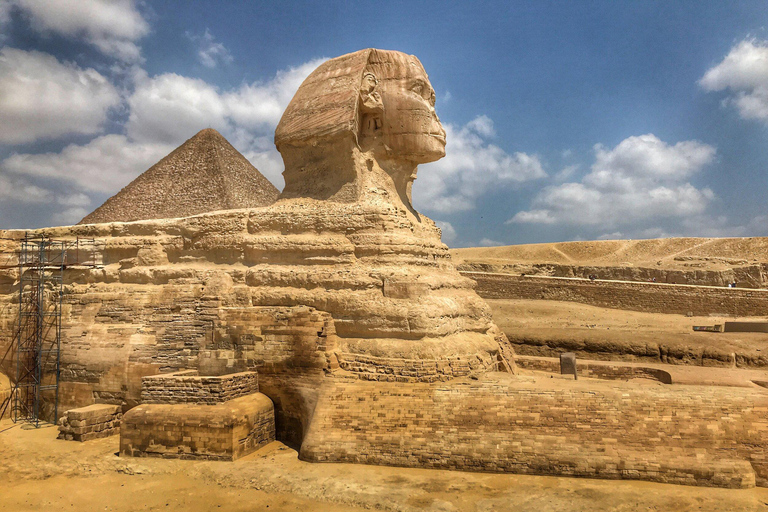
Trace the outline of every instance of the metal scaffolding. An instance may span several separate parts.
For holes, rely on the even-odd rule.
[[[18,258],[19,285],[18,294],[18,316],[12,345],[15,352],[15,373],[11,396],[11,417],[14,422],[27,421],[38,427],[44,417],[52,417],[55,423],[58,419],[58,402],[60,371],[61,331],[61,317],[64,292],[64,270],[70,266],[87,267],[96,267],[94,239],[55,240],[43,235],[31,235],[27,233],[20,243]],[[44,405],[49,406],[46,411],[42,410]]]

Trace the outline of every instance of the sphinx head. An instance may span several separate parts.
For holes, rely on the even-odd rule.
[[[410,186],[414,179],[417,165],[437,160],[445,155],[445,132],[435,112],[435,94],[423,67],[417,58],[400,52],[368,49],[329,60],[317,68],[302,84],[286,110],[276,130],[275,143],[285,162],[285,188],[282,197],[309,197],[342,201],[358,201],[368,189],[389,189],[410,208]]]

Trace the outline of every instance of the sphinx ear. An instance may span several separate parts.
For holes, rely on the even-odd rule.
[[[363,77],[360,88],[359,111],[364,114],[379,114],[383,113],[384,108],[382,100],[377,88],[378,84],[378,80],[373,73],[366,72]]]

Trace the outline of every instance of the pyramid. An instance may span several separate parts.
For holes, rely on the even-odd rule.
[[[183,217],[211,211],[266,206],[273,203],[280,193],[262,174],[217,131],[211,128],[202,130],[138,177],[99,207],[80,221],[79,225],[120,221],[125,222],[150,219]]]

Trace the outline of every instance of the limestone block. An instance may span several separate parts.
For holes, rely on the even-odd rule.
[[[183,404],[171,405],[159,404],[141,405],[129,411],[124,417],[121,429],[120,452],[121,456],[148,456],[168,458],[221,460],[235,460],[275,440],[274,407],[272,401],[262,393],[255,393],[216,405],[201,405]]]

